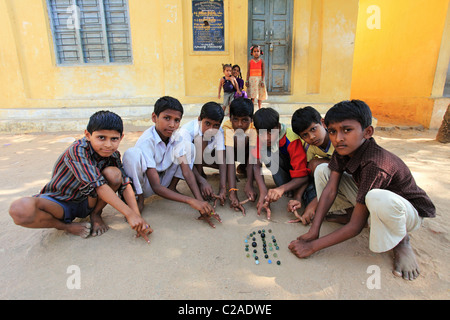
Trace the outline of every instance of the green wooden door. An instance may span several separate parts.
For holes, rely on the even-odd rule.
[[[249,42],[248,49],[253,44],[260,45],[264,53],[263,58],[266,65],[266,83],[268,92],[274,94],[290,94],[290,85],[292,58],[292,22],[293,0],[249,0],[249,21],[248,36]],[[251,59],[250,52],[248,52],[248,58]]]

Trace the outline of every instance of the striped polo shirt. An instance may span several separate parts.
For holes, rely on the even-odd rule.
[[[84,137],[71,145],[60,155],[54,166],[51,179],[40,192],[40,194],[45,194],[58,200],[78,202],[85,200],[88,196],[93,197],[97,197],[95,189],[107,183],[106,179],[101,174],[102,170],[110,166],[118,167],[122,173],[122,186],[119,190],[119,192],[123,191],[127,184],[131,183],[131,179],[127,177],[123,169],[120,153],[116,151],[109,157],[104,158],[97,154],[93,149],[89,141]]]

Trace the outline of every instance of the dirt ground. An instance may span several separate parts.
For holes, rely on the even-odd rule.
[[[150,238],[151,244],[136,238],[121,214],[108,205],[102,216],[111,229],[102,236],[82,239],[57,230],[29,229],[16,226],[7,212],[10,204],[16,198],[36,194],[49,179],[53,165],[59,154],[76,138],[80,137],[79,133],[6,135],[0,137],[0,220],[0,299],[236,299],[240,300],[271,299],[450,299],[450,253],[449,246],[450,214],[449,210],[450,170],[450,144],[441,144],[435,141],[436,131],[396,130],[376,131],[375,138],[380,145],[400,156],[410,168],[418,184],[425,190],[436,205],[438,217],[424,220],[423,227],[411,234],[411,241],[421,269],[421,276],[413,282],[394,277],[392,273],[392,253],[373,254],[368,247],[369,230],[346,242],[323,250],[302,261],[289,252],[288,243],[309,229],[304,225],[287,223],[293,216],[285,210],[288,199],[284,197],[272,206],[272,222],[257,216],[254,204],[246,203],[247,216],[229,209],[229,204],[217,209],[224,222],[213,229],[203,222],[195,220],[199,214],[188,206],[154,196],[147,200],[143,216],[155,231]],[[261,264],[256,265],[252,257],[247,259],[243,241],[249,233],[263,228],[272,230],[279,244],[278,257],[282,265],[270,264],[261,257]],[[122,153],[136,142],[141,132],[127,132],[120,148]],[[322,235],[334,231],[340,225],[325,222],[321,230]],[[207,172],[214,187],[218,188],[218,174],[212,170]],[[70,289],[74,274],[78,275],[80,289]],[[182,181],[177,189],[186,194],[191,194],[186,184]],[[273,186],[273,180],[266,175],[266,182]],[[76,266],[77,273],[72,271],[71,266]],[[238,186],[243,186],[243,178]]]

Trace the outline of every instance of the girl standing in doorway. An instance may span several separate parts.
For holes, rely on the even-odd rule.
[[[248,95],[254,103],[255,98],[258,102],[258,109],[260,109],[262,101],[267,99],[267,92],[264,79],[265,79],[265,65],[264,61],[261,57],[263,53],[259,45],[254,45],[250,48],[250,52],[252,57],[248,64],[247,78],[246,85],[248,88]]]

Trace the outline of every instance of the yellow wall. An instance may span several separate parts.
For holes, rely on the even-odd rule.
[[[156,1],[136,0],[130,1],[130,10],[133,14],[131,20],[131,35],[133,43],[134,64],[126,65],[58,67],[55,61],[55,53],[45,0],[0,0],[0,18],[1,30],[5,32],[0,45],[2,54],[0,61],[2,70],[0,77],[2,83],[13,84],[0,87],[0,106],[4,108],[25,107],[35,108],[68,107],[137,104],[151,101],[165,90],[161,77],[170,70],[161,63],[165,48],[161,42],[165,40],[160,31],[161,21],[171,10],[160,11],[161,6],[166,6],[170,1]]]
[[[174,95],[183,103],[203,103],[211,100],[222,102],[217,97],[218,82],[222,74],[221,63],[239,64],[245,77],[248,59],[248,2],[243,0],[224,0],[225,20],[225,52],[192,52],[192,9],[190,0],[129,0],[133,64],[100,66],[57,66],[53,41],[45,0],[0,0],[0,119],[4,110],[26,109],[120,106],[150,106],[162,95]],[[432,91],[436,90],[437,69],[441,73],[446,71],[445,54],[449,55],[450,45],[441,45],[449,0],[294,0],[292,50],[291,95],[270,95],[269,103],[295,103],[332,104],[344,99],[357,98],[367,101],[377,117],[405,119],[420,122],[427,126],[433,109]],[[367,20],[371,15],[366,12],[369,5],[377,5],[380,9],[381,29],[368,29]]]
[[[0,80],[4,85],[0,86],[0,108],[45,108],[142,105],[150,105],[162,95],[173,95],[185,103],[203,103],[209,100],[217,100],[218,81],[222,75],[221,63],[240,64],[244,78],[247,67],[248,2],[240,0],[224,0],[226,50],[222,52],[200,53],[192,51],[191,0],[129,0],[133,63],[125,65],[93,66],[57,66],[53,41],[45,0],[0,0],[0,29],[2,33],[0,64],[1,69]],[[358,0],[295,0],[293,18],[293,57],[291,83],[291,95],[271,97],[271,102],[330,102],[349,97]],[[321,33],[310,32],[310,28],[319,25]],[[309,50],[309,44],[317,49]],[[307,67],[314,64],[314,68]]]
[[[428,126],[433,109],[434,101],[431,97],[437,64],[448,7],[448,0],[395,0],[360,0],[352,77],[351,98],[365,100],[371,108],[375,117],[383,120],[412,121]],[[378,28],[369,28],[372,24],[375,11],[368,12],[368,6],[376,5],[379,9],[380,22]]]
[[[351,82],[354,46],[358,9],[358,0],[296,0],[294,3],[293,42],[292,96],[286,97],[283,101],[292,102],[321,103],[332,103],[349,98]]]

